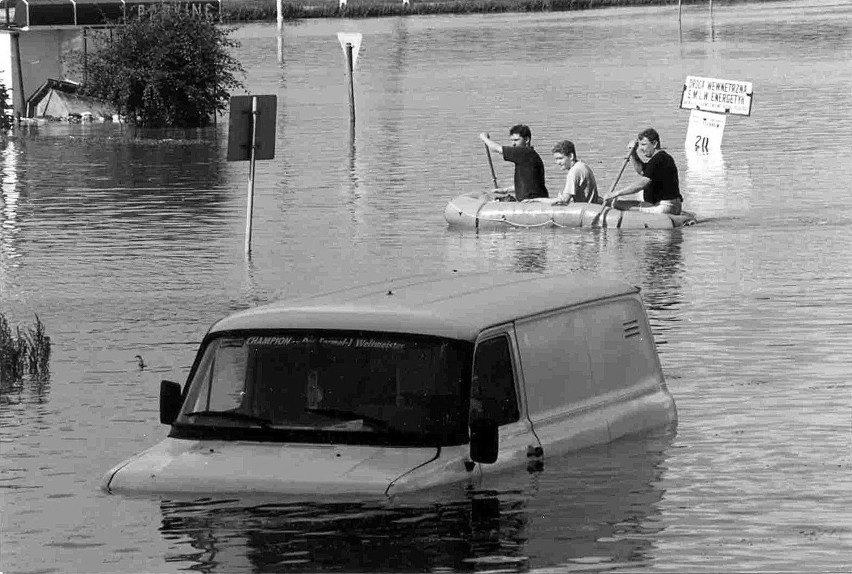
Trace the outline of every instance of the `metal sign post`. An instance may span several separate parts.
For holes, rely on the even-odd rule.
[[[354,76],[355,68],[361,43],[363,37],[361,33],[348,33],[340,32],[337,36],[345,56],[345,74],[348,91],[350,118],[350,127],[354,132],[355,118]]]
[[[248,188],[245,242],[245,254],[250,257],[251,245],[255,167],[256,160],[274,159],[277,98],[273,95],[262,96],[232,96],[230,103],[230,110],[227,161],[250,161]]]

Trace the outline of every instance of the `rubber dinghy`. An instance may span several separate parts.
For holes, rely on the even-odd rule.
[[[635,210],[621,210],[598,204],[576,203],[565,205],[553,205],[556,199],[546,198],[523,202],[511,202],[497,201],[491,192],[471,192],[453,198],[445,208],[444,216],[451,227],[464,227],[480,229],[497,229],[509,227],[585,227],[635,229],[667,229],[690,225],[697,222],[694,214],[684,211],[679,215],[648,213]]]

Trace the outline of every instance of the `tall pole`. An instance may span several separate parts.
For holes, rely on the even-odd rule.
[[[18,119],[26,114],[26,102],[24,98],[24,91],[22,67],[22,60],[19,36],[19,32],[15,31],[10,33],[12,41],[15,58],[15,63],[16,81],[13,80],[13,106],[15,110],[15,114]]]
[[[86,84],[87,82],[87,30],[85,26],[82,29],[83,55],[83,83]]]
[[[282,6],[283,0],[277,0],[276,5],[277,3],[277,48],[278,62],[280,65],[283,61],[283,41],[282,37],[283,25],[283,10]]]
[[[253,197],[254,189],[256,142],[257,114],[258,116],[257,103],[257,97],[252,97],[251,140],[251,145],[250,166],[248,184],[247,210],[246,223],[245,246],[245,255],[250,258],[251,248],[252,218],[253,216]]]
[[[354,87],[353,47],[351,43],[347,42],[345,47],[346,61],[346,70],[349,100],[350,120],[351,126],[354,127],[355,123],[355,110]]]

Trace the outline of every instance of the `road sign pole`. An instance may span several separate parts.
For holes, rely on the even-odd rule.
[[[338,39],[344,52],[345,60],[345,77],[347,85],[350,116],[350,129],[354,132],[355,117],[354,72],[362,39],[362,33],[349,33],[339,32]]]
[[[252,97],[251,124],[251,135],[250,144],[251,148],[250,157],[250,166],[248,184],[247,211],[246,220],[245,249],[245,254],[250,257],[251,247],[252,221],[253,215],[253,205],[254,185],[256,154],[256,139],[257,117],[258,113],[257,106],[257,96]]]
[[[269,160],[274,158],[276,105],[276,95],[245,96],[231,96],[228,140],[227,161],[250,161],[248,184],[245,243],[245,256],[250,259],[253,216],[253,199],[256,161]]]
[[[354,87],[354,76],[353,53],[353,45],[350,43],[346,43],[345,49],[346,63],[345,73],[347,82],[350,116],[350,122],[353,127],[355,124],[355,110]]]

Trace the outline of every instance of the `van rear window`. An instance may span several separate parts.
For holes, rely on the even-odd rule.
[[[269,429],[283,431],[298,431],[301,437],[314,432],[345,434],[356,443],[358,435],[418,435],[425,438],[466,432],[469,390],[471,343],[434,337],[367,332],[334,332],[288,331],[231,334],[208,341],[192,374],[183,407],[176,423],[184,427]]]

